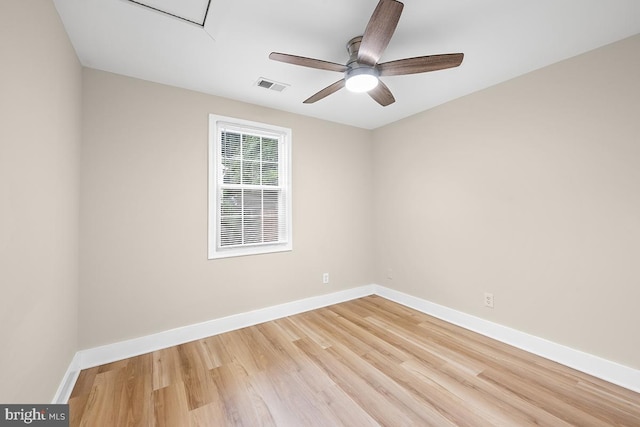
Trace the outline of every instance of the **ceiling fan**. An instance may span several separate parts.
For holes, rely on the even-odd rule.
[[[347,50],[350,57],[345,65],[327,61],[276,52],[271,52],[269,59],[301,66],[344,73],[344,78],[321,90],[304,101],[308,104],[318,101],[346,86],[348,90],[355,92],[367,92],[377,102],[384,107],[396,102],[389,88],[378,78],[382,76],[391,76],[421,73],[456,67],[462,63],[464,54],[460,53],[423,56],[403,59],[382,63],[377,63],[388,45],[397,25],[404,6],[401,2],[394,0],[380,0],[369,21],[363,35],[351,39],[347,44]]]

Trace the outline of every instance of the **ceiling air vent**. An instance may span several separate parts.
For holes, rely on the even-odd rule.
[[[262,78],[257,79],[256,86],[267,89],[279,92],[281,92],[286,89],[289,85],[283,83],[279,83],[268,79]]]

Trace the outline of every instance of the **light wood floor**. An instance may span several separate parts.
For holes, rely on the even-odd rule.
[[[527,425],[560,426],[640,426],[640,395],[457,327],[376,296],[371,296],[220,335],[82,371],[70,399],[71,426],[292,426],[523,426]]]

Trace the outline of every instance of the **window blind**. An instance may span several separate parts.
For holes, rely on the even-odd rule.
[[[219,248],[282,243],[287,239],[284,182],[280,159],[281,144],[279,135],[267,135],[254,132],[249,133],[225,126],[220,128],[220,147],[221,175],[218,180],[219,184]]]

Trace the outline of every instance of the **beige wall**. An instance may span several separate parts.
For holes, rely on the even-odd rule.
[[[83,90],[83,144],[81,166],[81,237],[80,348],[87,348],[303,298],[372,283],[371,227],[372,169],[371,132],[362,130],[85,68]],[[207,261],[207,141],[209,112],[288,127],[293,131],[293,182],[294,248],[292,252]],[[322,285],[322,272],[330,272],[331,284]]]
[[[52,3],[39,0],[1,0],[0,5],[0,166],[0,356],[0,403],[50,403],[77,348],[78,225],[79,159],[81,120],[81,68]]]
[[[422,298],[640,369],[640,309],[640,106],[640,35],[543,69],[374,131],[376,257],[376,282]],[[483,308],[483,292],[494,292],[495,309]],[[393,279],[387,279],[387,268],[393,269]]]

